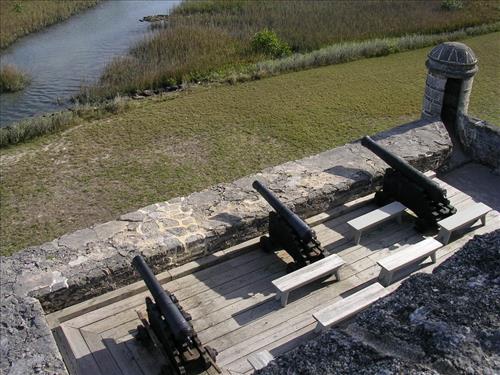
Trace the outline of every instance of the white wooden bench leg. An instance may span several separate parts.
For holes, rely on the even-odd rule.
[[[357,246],[359,244],[361,235],[361,231],[356,230],[354,234],[354,241]]]
[[[287,305],[288,298],[289,294],[289,292],[283,292],[281,295],[280,299],[281,301],[281,306],[284,307]]]
[[[379,281],[383,286],[387,286],[390,285],[391,281],[392,281],[393,273],[386,270],[382,268],[380,273],[379,276]]]
[[[436,263],[436,252],[434,252],[434,253],[430,255],[430,256],[432,263]]]
[[[337,281],[340,281],[340,276],[339,269],[338,269],[334,271],[334,274]]]
[[[321,323],[317,322],[317,324],[314,330],[314,331],[318,333],[324,331],[326,327],[324,327]]]
[[[442,241],[441,241],[444,245],[448,244],[449,241],[451,236],[451,231],[446,230],[443,228],[441,228],[441,229],[438,236]]]
[[[481,222],[483,226],[486,225],[486,214],[481,217]]]

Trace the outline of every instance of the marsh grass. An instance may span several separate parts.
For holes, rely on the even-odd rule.
[[[72,109],[26,119],[16,123],[0,128],[0,148],[17,144],[41,136],[59,132],[79,123],[83,120],[88,121],[103,119],[112,115],[116,115],[122,113],[129,108],[129,99],[118,96],[110,100],[103,102],[98,105],[80,104],[77,103]]]
[[[62,130],[74,123],[75,119],[73,113],[66,111],[55,113],[49,115],[28,119],[27,119],[15,124],[0,128],[0,147],[16,144],[36,137],[43,134],[47,134]]]
[[[344,63],[370,57],[377,57],[435,45],[444,42],[457,40],[472,36],[495,32],[500,30],[500,22],[492,24],[477,26],[456,31],[437,34],[421,35],[407,35],[397,38],[391,38],[377,39],[359,42],[353,42],[334,45],[304,54],[295,54],[288,57],[260,62],[239,71],[234,69],[221,75],[216,73],[211,76],[211,81],[224,80],[234,82],[268,77],[291,71],[297,71],[315,67]]]
[[[450,12],[441,8],[441,2],[437,0],[407,1],[391,1],[377,0],[364,2],[352,1],[275,1],[211,0],[206,1],[186,1],[173,10],[167,21],[155,24],[153,34],[132,48],[128,56],[116,59],[108,66],[97,85],[82,89],[82,96],[95,99],[114,97],[118,93],[127,94],[146,89],[160,88],[186,82],[210,81],[213,77],[232,82],[242,77],[259,78],[263,67],[271,65],[268,61],[263,64],[256,64],[269,59],[268,55],[252,47],[252,40],[256,34],[265,30],[271,31],[284,45],[289,46],[295,56],[274,64],[274,75],[280,71],[275,67],[288,65],[292,60],[296,61],[294,69],[311,67],[340,62],[351,61],[358,58],[383,55],[400,50],[426,46],[439,38],[428,37],[424,34],[445,34],[454,31],[500,20],[500,11],[491,1],[464,1],[463,8]],[[394,45],[384,46],[386,38]],[[392,42],[392,38],[404,38],[399,42]]]
[[[20,37],[66,19],[72,15],[82,10],[96,5],[100,0],[0,0],[0,49],[4,49]]]
[[[28,74],[20,70],[16,66],[9,64],[0,67],[0,93],[14,92],[22,90],[29,84],[31,79]]]

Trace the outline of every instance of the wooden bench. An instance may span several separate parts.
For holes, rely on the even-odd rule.
[[[380,260],[377,262],[382,268],[379,278],[379,282],[383,285],[387,286],[391,283],[393,275],[395,272],[411,264],[422,260],[430,256],[433,263],[436,263],[436,250],[443,246],[443,244],[433,238],[427,238],[396,253]]]
[[[255,370],[259,370],[267,366],[269,362],[270,362],[275,359],[274,358],[272,354],[268,351],[264,350],[259,352],[250,354],[247,358],[248,362],[251,364],[254,369]]]
[[[362,231],[369,229],[381,223],[396,217],[401,224],[401,217],[406,208],[404,205],[399,202],[393,202],[389,204],[367,213],[361,216],[347,222],[347,223],[351,228],[354,233],[354,240],[356,244],[359,244],[361,236]]]
[[[315,330],[318,332],[337,324],[351,317],[365,309],[375,302],[389,293],[390,292],[377,282],[357,292],[313,314],[313,316],[317,323]]]
[[[284,308],[287,303],[289,292],[304,285],[312,282],[326,275],[335,274],[337,280],[340,280],[338,271],[341,266],[346,263],[337,255],[331,255],[297,270],[277,279],[272,281],[272,283],[278,291],[275,299],[281,299],[281,304]]]
[[[452,232],[456,230],[470,226],[478,220],[481,219],[482,225],[486,225],[486,214],[492,210],[490,207],[482,203],[477,203],[464,209],[449,217],[438,222],[440,229],[437,237],[445,244],[449,242]]]

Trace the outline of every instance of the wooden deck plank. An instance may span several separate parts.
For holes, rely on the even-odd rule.
[[[57,337],[59,340],[60,346],[63,346],[62,354],[70,354],[65,357],[67,366],[75,375],[87,375],[91,374],[100,375],[107,375],[101,373],[99,366],[98,366],[92,353],[78,329],[63,324],[56,328],[58,332]]]
[[[91,331],[79,330],[93,355],[95,360],[101,371],[105,375],[123,375],[123,374],[119,367],[103,342],[102,337],[98,334]]]
[[[129,350],[126,345],[122,342],[118,342],[114,339],[105,337],[103,336],[104,343],[120,368],[123,374],[124,375],[149,375],[143,373],[133,357],[132,353]]]
[[[207,305],[215,305],[222,299],[233,299],[246,292],[251,293],[251,290],[248,290],[251,285],[262,280],[277,277],[286,273],[286,265],[284,262],[272,261],[267,266],[238,278],[219,286],[215,289],[210,289],[198,294],[182,300],[182,305],[184,309],[189,309],[191,314],[195,314],[198,310],[202,311],[206,310]]]
[[[227,306],[249,298],[254,298],[252,303],[259,304],[259,298],[264,298],[263,294],[273,293],[271,281],[284,273],[285,265],[275,262],[266,268],[270,273],[262,278],[256,278],[257,280],[253,283],[245,285],[242,288],[233,290],[231,293],[218,295],[219,297],[207,301],[203,304],[191,309],[186,306],[182,300],[181,303],[184,309],[188,310],[194,320],[204,317]],[[135,310],[145,312],[145,305],[143,301],[142,304],[138,305],[134,309],[130,308],[114,315],[110,316],[87,325],[84,328],[98,332],[102,332],[109,329],[137,318],[137,314]],[[251,278],[243,275],[242,280]],[[236,283],[235,288],[241,284]],[[274,292],[269,298],[274,297]],[[276,271],[274,274],[270,272]]]
[[[160,375],[162,372],[162,367],[166,365],[166,363],[163,359],[161,355],[158,354],[154,348],[147,348],[141,343],[129,334],[124,336],[117,340],[117,342],[125,344],[127,348],[130,352],[142,371],[146,375]]]
[[[269,260],[262,257],[262,251],[258,253],[251,254],[253,259],[248,259],[247,254],[244,254],[245,262],[241,261],[237,262],[238,258],[231,259],[227,263],[222,263],[220,267],[215,267],[215,269],[206,269],[202,270],[204,278],[198,280],[195,276],[191,275],[163,284],[163,287],[175,294],[180,301],[184,298],[188,298],[188,295],[184,294],[182,287],[190,284],[184,280],[189,279],[191,283],[191,292],[196,283],[199,290],[207,290],[211,288],[208,284],[212,283],[212,288],[215,288],[218,282],[222,283],[230,281],[235,278],[256,271],[252,266],[261,267],[266,267]],[[121,300],[106,306],[98,310],[92,311],[84,315],[72,319],[68,322],[72,327],[79,328],[84,327],[99,320],[112,317],[128,309],[137,307],[143,304],[146,296],[150,296],[150,293],[146,291],[135,295],[125,300]],[[207,281],[212,275],[217,275],[216,281]]]
[[[271,328],[287,322],[306,311],[306,312],[319,305],[325,301],[334,298],[358,285],[359,282],[355,275],[346,279],[336,282],[327,287],[322,289],[321,293],[318,291],[300,299],[290,302],[286,308],[280,308],[278,301],[270,301],[267,308],[271,307],[270,312],[265,309],[266,314],[257,319],[251,320],[241,328],[239,325],[234,326],[232,320],[225,322],[221,325],[217,326],[218,332],[214,329],[199,333],[200,339],[205,340],[206,344],[214,347],[221,352],[243,341],[247,338],[263,332],[269,331]],[[250,313],[256,313],[257,316],[263,314],[255,309]],[[232,325],[228,330],[227,325]]]

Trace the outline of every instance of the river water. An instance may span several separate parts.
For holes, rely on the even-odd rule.
[[[32,77],[31,84],[21,92],[4,94],[0,95],[0,126],[5,126],[10,123],[28,117],[59,110],[70,105],[69,98],[78,92],[82,84],[94,82],[98,79],[105,66],[113,57],[125,54],[131,45],[143,38],[148,31],[148,22],[138,22],[144,16],[158,14],[167,14],[169,10],[180,2],[171,0],[140,1],[134,0],[109,0],[62,23],[50,27],[40,32],[24,37],[2,52],[0,56],[1,64],[12,63]]]

